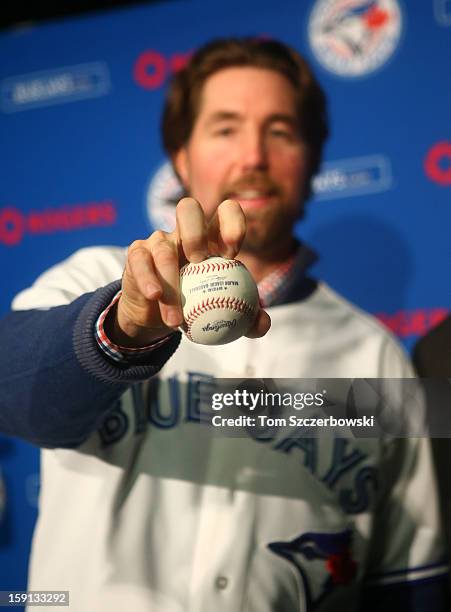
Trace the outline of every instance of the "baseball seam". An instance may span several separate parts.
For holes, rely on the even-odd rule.
[[[191,329],[193,324],[200,315],[212,310],[219,309],[228,309],[236,312],[240,312],[246,314],[251,312],[254,310],[250,304],[243,299],[239,298],[223,297],[216,297],[212,298],[207,298],[192,308],[184,317],[187,325],[186,335],[192,340]]]
[[[239,266],[244,266],[241,262],[237,260],[228,260],[223,262],[217,263],[213,263],[203,262],[199,264],[192,264],[188,265],[181,270],[180,275],[182,277],[198,273],[202,274],[212,272],[218,272],[230,269]]]

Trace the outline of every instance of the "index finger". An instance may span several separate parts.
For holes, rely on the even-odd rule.
[[[179,248],[182,252],[179,254],[185,257],[187,261],[194,263],[198,263],[204,260],[208,257],[208,249],[207,228],[204,213],[199,203],[193,198],[189,197],[185,197],[180,200],[176,208],[177,229],[176,229]]]
[[[156,231],[148,240],[153,263],[162,291],[161,295],[157,298],[159,303],[161,316],[164,323],[170,327],[177,327],[182,323],[183,319],[180,297],[179,263],[178,258],[177,245],[173,240],[170,235],[162,231]]]

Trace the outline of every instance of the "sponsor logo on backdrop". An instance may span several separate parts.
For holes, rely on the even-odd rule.
[[[426,174],[430,180],[444,187],[451,186],[451,142],[443,141],[435,144],[428,151],[424,160],[424,169]]]
[[[322,163],[320,173],[315,176],[312,183],[313,191],[316,200],[322,200],[363,195],[385,191],[391,188],[392,182],[391,164],[388,158],[382,155],[367,156]]]
[[[426,309],[404,310],[393,313],[375,313],[375,316],[390,330],[397,336],[402,338],[412,336],[421,336],[427,333],[431,329],[435,327],[445,319],[449,313],[449,310],[444,308],[430,308]]]
[[[451,0],[434,0],[434,15],[437,22],[442,26],[451,27]]]
[[[328,70],[340,76],[355,77],[363,76],[374,71],[384,65],[397,49],[401,35],[402,25],[401,11],[396,0],[317,0],[310,15],[308,25],[308,37],[312,51],[318,62]]]
[[[133,66],[133,77],[136,83],[145,89],[152,90],[162,87],[170,76],[185,66],[191,57],[194,51],[192,50],[185,52],[176,52],[169,55],[155,49],[145,49],[137,58]],[[266,39],[272,38],[266,34],[260,34],[257,38]]]
[[[133,76],[135,81],[143,88],[152,90],[163,86],[169,76],[184,66],[187,62],[192,54],[192,52],[181,53],[177,53],[167,56],[160,52],[155,50],[146,50],[139,55],[133,67]]]
[[[36,211],[24,212],[17,207],[9,206],[0,209],[0,243],[10,247],[20,244],[26,235],[50,234],[85,229],[92,227],[112,226],[116,221],[117,216],[115,204],[110,200],[88,203]]]
[[[146,205],[147,213],[151,226],[155,229],[160,229],[170,232],[175,229],[175,207],[178,202],[184,195],[184,191],[178,179],[173,170],[170,162],[166,160],[159,168],[150,180],[146,195]]]
[[[3,112],[8,113],[93,98],[99,97],[107,94],[111,89],[108,67],[105,62],[95,62],[20,75],[4,79],[0,83],[0,105]]]

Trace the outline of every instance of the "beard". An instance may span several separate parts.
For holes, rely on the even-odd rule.
[[[245,210],[247,226],[246,234],[240,251],[255,255],[262,259],[271,259],[271,254],[286,250],[288,245],[293,241],[293,228],[295,224],[303,215],[302,196],[297,207],[285,202],[283,191],[280,185],[264,172],[256,171],[243,176],[235,182],[223,189],[221,195],[221,201],[229,198],[239,200],[239,193],[248,190],[257,189],[271,196],[274,200],[268,205],[261,209],[254,210],[250,209]]]
[[[260,211],[250,212],[246,214],[247,229],[245,237],[241,246],[241,252],[254,255],[264,260],[271,260],[275,253],[286,250],[293,241],[293,228],[299,216],[287,213],[287,211],[278,207]]]

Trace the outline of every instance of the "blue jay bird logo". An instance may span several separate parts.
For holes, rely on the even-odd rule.
[[[333,15],[323,24],[323,33],[333,33],[335,37],[339,39],[350,55],[362,55],[371,37],[377,34],[380,29],[390,20],[390,15],[388,11],[380,6],[379,0],[367,0],[354,6],[351,6]]]
[[[292,563],[300,575],[304,587],[308,612],[314,611],[319,604],[338,586],[351,583],[357,573],[357,564],[352,558],[351,553],[352,531],[348,529],[337,533],[306,533],[290,541],[281,541],[269,543],[268,547],[271,551]],[[307,572],[308,563],[314,560],[323,560],[327,576],[320,586],[319,593],[315,593]]]
[[[401,30],[401,12],[396,0],[317,0],[309,20],[309,37],[312,49],[319,61],[327,68],[336,73],[348,76],[357,76],[373,71],[384,63],[391,56],[398,44]]]

